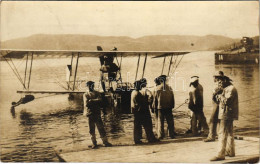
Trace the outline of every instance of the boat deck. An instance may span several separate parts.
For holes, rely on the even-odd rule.
[[[218,141],[206,143],[202,141],[203,137],[193,137],[191,138],[185,138],[169,139],[163,140],[157,143],[151,144],[145,143],[141,145],[131,145],[133,144],[125,145],[115,144],[111,147],[107,147],[99,146],[98,149],[82,148],[78,150],[56,150],[58,158],[62,161],[69,162],[84,162],[113,163],[134,163],[132,162],[141,163],[206,163],[210,162],[210,158],[216,155],[217,151]],[[236,137],[235,141],[236,151],[236,157],[226,157],[226,159],[222,161],[218,161],[218,163],[226,163],[233,162],[231,163],[257,162],[259,159],[259,138],[247,137]]]

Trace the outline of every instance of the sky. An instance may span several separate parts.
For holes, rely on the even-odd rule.
[[[189,2],[181,1],[177,2],[171,1],[163,1],[159,2],[153,1],[147,2],[141,1],[133,2],[127,1],[123,2],[109,1],[111,2],[89,1],[73,1],[1,1],[0,37],[2,41],[29,36],[35,34],[85,34],[105,36],[127,36],[136,38],[148,35],[196,35],[201,36],[213,34],[214,35],[221,35],[233,38],[240,38],[243,36],[254,36],[259,35],[259,6],[258,1],[211,1],[197,2],[193,1]]]

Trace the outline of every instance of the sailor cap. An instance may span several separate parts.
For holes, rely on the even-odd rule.
[[[197,76],[192,76],[190,80],[190,83],[192,83],[199,80],[199,77]]]

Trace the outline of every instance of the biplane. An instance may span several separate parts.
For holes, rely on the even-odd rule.
[[[123,111],[130,111],[130,100],[131,92],[134,88],[133,84],[128,82],[124,82],[121,76],[122,67],[121,66],[122,62],[122,58],[126,56],[138,56],[135,76],[135,80],[137,80],[137,75],[139,71],[140,59],[142,55],[144,58],[144,62],[142,70],[142,79],[144,76],[146,64],[148,56],[154,59],[159,58],[163,58],[162,68],[158,75],[165,74],[169,76],[171,69],[176,69],[180,63],[185,54],[191,53],[188,51],[119,51],[115,48],[109,51],[103,51],[102,47],[98,46],[96,51],[76,50],[30,50],[8,49],[1,49],[1,58],[6,61],[13,72],[17,79],[21,83],[22,89],[16,92],[23,95],[21,99],[16,102],[12,102],[11,111],[17,106],[28,103],[34,100],[36,95],[43,94],[68,94],[69,101],[73,101],[76,99],[81,99],[80,101],[84,101],[81,98],[85,90],[80,90],[80,88],[76,87],[78,67],[79,59],[83,57],[93,56],[98,58],[100,62],[100,70],[96,70],[100,73],[100,82],[102,90],[101,92],[107,107],[112,107]],[[60,55],[64,55],[68,58],[70,58],[71,64],[65,65],[66,69],[66,87],[63,87],[63,91],[47,90],[31,90],[30,85],[33,67],[33,62],[36,57],[45,56],[47,51],[50,55],[52,53],[59,53]],[[23,76],[19,73],[12,59],[13,57],[18,58],[25,61],[25,68]],[[166,65],[166,58],[170,60],[168,67],[168,72],[164,72]],[[76,60],[76,64],[73,68],[73,60]],[[182,56],[179,58],[177,57]]]

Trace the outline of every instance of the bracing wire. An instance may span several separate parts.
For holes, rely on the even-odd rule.
[[[1,52],[1,54],[2,56],[9,66],[14,73],[15,75],[23,86],[25,88],[26,88],[23,82],[18,76],[16,73],[16,72],[12,67],[10,63],[8,61],[2,54]]]
[[[179,65],[182,60],[184,56],[183,54],[181,58],[182,59],[180,59],[175,68],[172,74],[174,74]]]
[[[16,67],[11,58],[10,56],[10,60],[14,69],[17,74],[18,78],[22,81],[22,79]],[[25,84],[24,83],[24,85],[25,85]]]
[[[40,60],[41,62],[45,64],[45,67],[46,65],[48,69],[53,71],[50,71],[54,73],[56,77],[55,78],[56,82],[55,83],[57,84],[62,88],[66,90],[68,89],[63,85],[62,84],[59,79],[59,77],[57,73],[51,69],[51,68],[44,60]]]

